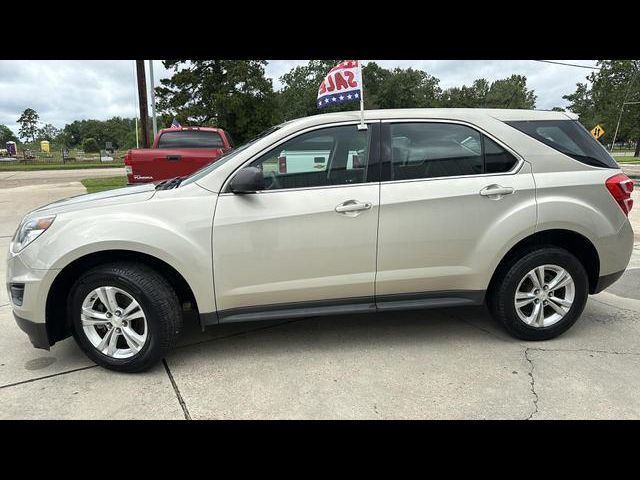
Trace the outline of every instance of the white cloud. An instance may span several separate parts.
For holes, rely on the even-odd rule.
[[[32,107],[38,112],[43,123],[50,123],[60,128],[74,120],[89,119],[105,119],[115,116],[133,117],[137,111],[137,94],[133,60],[52,61],[6,61],[0,61],[0,124],[5,124],[17,132],[16,120],[25,108]],[[576,82],[584,82],[590,70],[527,60],[504,61],[498,60],[375,60],[384,68],[407,67],[422,69],[440,79],[440,87],[445,88],[471,83],[479,77],[491,81],[506,77],[512,74],[521,74],[527,77],[529,88],[533,88],[538,98],[536,108],[549,109],[555,106],[567,106],[562,96],[574,91]],[[307,60],[272,60],[267,64],[266,75],[273,79],[274,89],[282,88],[278,78],[297,65],[304,65]],[[154,60],[155,81],[157,86],[160,79],[169,77],[172,73],[164,68],[160,60]],[[586,65],[596,65],[594,60],[574,60],[565,62]]]

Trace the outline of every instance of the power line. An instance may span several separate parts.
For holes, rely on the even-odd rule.
[[[545,60],[535,60],[533,61],[548,63],[567,66],[583,68],[588,69],[593,69],[600,70],[601,68],[602,67],[595,66],[591,66],[575,64],[561,62]]]

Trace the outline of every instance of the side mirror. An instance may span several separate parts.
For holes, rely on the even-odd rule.
[[[262,170],[256,167],[247,167],[240,170],[231,181],[229,187],[232,193],[239,194],[254,193],[257,191],[266,189],[265,188],[264,176]]]

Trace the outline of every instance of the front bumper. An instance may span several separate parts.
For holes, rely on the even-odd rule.
[[[48,349],[50,345],[46,325],[46,303],[49,290],[59,270],[47,270],[33,269],[24,263],[20,255],[13,255],[9,252],[7,260],[6,285],[14,316],[19,327],[28,334],[31,341],[35,347]],[[16,302],[15,295],[12,295],[12,286],[19,286],[22,290],[22,302]]]

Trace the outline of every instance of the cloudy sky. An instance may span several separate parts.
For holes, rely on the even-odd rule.
[[[59,128],[74,120],[89,119],[105,119],[115,116],[134,117],[137,108],[134,64],[133,60],[109,61],[103,60],[85,61],[10,61],[0,60],[0,123],[8,126],[17,133],[16,120],[25,108],[30,107],[38,112],[43,123],[50,123]],[[444,89],[454,86],[468,85],[478,78],[485,78],[491,81],[515,74],[521,74],[527,77],[529,88],[534,88],[537,98],[536,108],[543,109],[567,105],[562,96],[574,91],[576,82],[583,82],[591,70],[526,60],[509,61],[503,60],[482,61],[478,60],[375,60],[384,68],[407,67],[422,69],[440,79],[440,86]],[[282,87],[278,78],[296,65],[306,64],[306,60],[271,60],[265,72],[273,80],[275,89]],[[165,70],[159,59],[154,62],[155,83],[172,73]],[[560,60],[563,62],[589,66],[595,65],[595,60]]]

